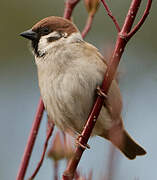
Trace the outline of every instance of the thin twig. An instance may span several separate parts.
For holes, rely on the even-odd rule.
[[[116,19],[112,14],[112,12],[105,1],[106,0],[101,0],[108,14],[111,18],[116,27],[116,28],[119,33],[121,29],[119,25],[117,20]]]
[[[40,163],[38,163],[36,168],[32,175],[29,179],[29,180],[33,180],[37,174],[40,169],[40,168],[42,165],[44,159],[48,144],[48,142],[52,134],[54,128],[54,124],[52,121],[47,123],[49,123],[49,127],[48,125],[49,128],[47,132],[46,140],[45,141],[42,156],[41,154],[41,158],[39,162]]]
[[[86,24],[84,30],[82,32],[82,37],[84,38],[90,30],[91,28],[94,16],[89,14],[89,16],[88,16]]]
[[[72,14],[73,10],[77,4],[80,0],[67,0],[65,4],[64,16],[63,17],[67,19],[70,19]]]
[[[31,155],[34,145],[38,132],[40,125],[41,120],[43,115],[44,110],[44,106],[42,101],[40,97],[37,110],[34,121],[32,125],[32,129],[31,129],[30,133],[25,149],[22,159],[17,175],[16,180],[23,180],[28,166]]]
[[[134,28],[127,34],[127,38],[130,38],[138,31],[145,21],[145,20],[149,14],[149,10],[150,10],[152,4],[152,0],[148,0],[146,7],[146,8],[142,17]]]

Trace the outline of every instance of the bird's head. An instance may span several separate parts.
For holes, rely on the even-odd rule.
[[[44,56],[50,49],[56,46],[62,45],[69,42],[77,40],[81,40],[82,38],[80,33],[76,26],[70,21],[64,18],[52,16],[45,18],[40,21],[37,23],[30,29],[26,31],[21,33],[20,35],[32,41],[32,47],[35,54],[35,56],[40,57]]]

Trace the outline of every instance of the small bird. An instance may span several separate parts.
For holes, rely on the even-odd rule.
[[[93,106],[98,93],[101,94],[101,90],[98,88],[102,83],[105,71],[107,67],[107,63],[97,49],[97,48],[83,40],[80,32],[74,24],[70,21],[61,17],[52,16],[43,19],[37,23],[30,29],[20,34],[22,36],[30,40],[37,67],[40,92],[46,110],[48,115],[61,130],[70,134],[74,137],[77,137],[82,131],[89,114]],[[109,140],[129,159],[133,159],[137,156],[146,154],[146,151],[135,142],[129,135],[124,128],[121,115],[122,107],[122,100],[119,88],[116,80],[113,80],[103,107],[102,108],[95,126],[92,133],[92,136],[97,135]]]

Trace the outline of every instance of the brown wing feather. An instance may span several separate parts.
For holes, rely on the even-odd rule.
[[[118,84],[115,79],[114,79],[112,83],[108,93],[108,97],[106,101],[105,102],[104,106],[108,109],[113,119],[119,119],[120,115],[121,117],[122,105],[122,98],[120,92],[120,88],[119,90]],[[89,55],[95,53],[95,56],[97,56],[96,61],[98,65],[99,63],[99,66],[102,66],[103,65],[102,62],[105,64],[104,69],[104,74],[107,66],[107,62],[100,53],[98,49],[92,45],[88,43],[84,44],[86,45],[86,53],[89,53]],[[99,60],[101,61],[98,61]]]

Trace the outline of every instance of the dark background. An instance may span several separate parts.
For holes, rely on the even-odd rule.
[[[0,129],[0,180],[11,180],[15,179],[34,116],[39,98],[39,91],[37,81],[36,68],[33,57],[28,49],[28,42],[19,36],[19,33],[28,29],[39,20],[45,17],[53,15],[58,16],[63,16],[64,2],[55,0],[47,0],[43,1],[39,0],[30,0],[24,1],[16,0],[12,1],[6,0],[1,0],[0,23],[0,107],[1,122]],[[114,179],[119,180],[121,179],[130,180],[137,178],[144,180],[157,178],[156,164],[157,160],[156,152],[157,146],[156,140],[157,134],[156,128],[157,124],[157,60],[156,32],[157,30],[156,16],[157,3],[154,1],[151,12],[146,22],[142,28],[132,39],[127,46],[122,58],[122,62],[119,69],[120,73],[120,86],[122,93],[124,104],[123,113],[124,123],[127,130],[147,151],[147,156],[139,157],[131,162],[116,150],[116,169]],[[84,173],[88,173],[90,169],[94,169],[94,180],[107,173],[107,161],[109,153],[109,143],[98,137],[89,141],[91,148],[84,153],[79,169]],[[114,25],[105,12],[102,5],[95,18],[92,29],[88,35],[86,40],[98,47],[107,57],[109,47],[115,42],[116,32]],[[37,142],[31,160],[27,176],[31,174],[39,159],[42,151],[42,147],[45,136],[46,126],[46,115],[42,122]],[[118,0],[108,2],[121,25],[131,1]],[[82,1],[74,11],[73,19],[76,25],[82,30],[84,26],[87,14]],[[37,180],[52,179],[52,162],[46,158],[37,178]],[[65,161],[62,161],[60,168],[61,173],[64,169]],[[146,4],[144,0],[142,7]],[[142,12],[141,9],[138,18]]]

